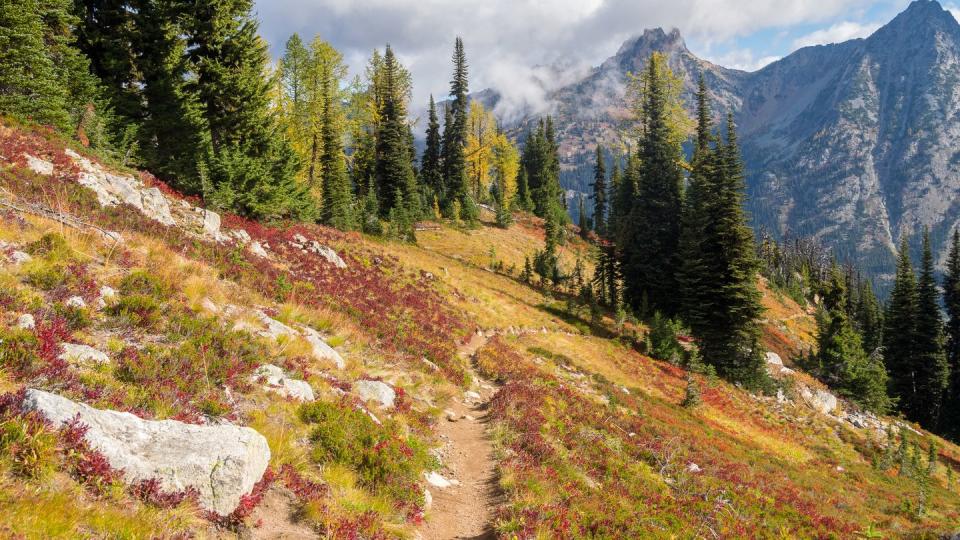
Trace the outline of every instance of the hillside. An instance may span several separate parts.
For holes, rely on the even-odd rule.
[[[30,538],[242,537],[264,538],[443,538],[494,533],[503,538],[678,537],[713,538],[916,537],[956,531],[958,497],[953,479],[960,448],[899,422],[860,413],[803,374],[771,362],[780,390],[776,397],[755,396],[708,375],[692,373],[639,352],[645,329],[628,321],[620,327],[609,315],[592,321],[587,309],[517,279],[525,256],[544,241],[540,222],[529,217],[505,231],[486,222],[474,231],[448,226],[418,233],[418,245],[394,243],[311,225],[267,225],[202,210],[145,173],[126,170],[71,152],[56,136],[7,124],[0,128],[0,389],[0,535]],[[805,308],[764,286],[765,346],[785,358],[810,347],[814,325]],[[589,247],[574,239],[561,250],[561,264],[569,268]],[[210,444],[185,451],[176,435],[188,431]],[[932,442],[937,460],[929,482],[921,472]],[[701,405],[681,407],[690,384],[699,389]]]
[[[594,145],[598,142],[622,153],[630,141],[625,95],[628,73],[637,73],[654,50],[666,53],[671,69],[684,80],[684,97],[691,110],[698,74],[703,71],[717,114],[735,111],[746,163],[750,206],[755,226],[779,236],[813,236],[886,284],[891,272],[895,246],[900,236],[919,234],[923,226],[930,226],[939,265],[945,261],[949,233],[960,223],[960,214],[952,201],[960,188],[955,149],[959,106],[954,90],[960,74],[960,24],[937,1],[917,0],[898,16],[867,38],[803,48],[753,73],[727,69],[696,57],[686,46],[678,30],[651,29],[630,40],[583,79],[555,91],[550,95],[561,144],[565,187],[586,192],[592,175]]]

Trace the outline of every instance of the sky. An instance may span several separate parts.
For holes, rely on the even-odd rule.
[[[690,49],[695,55],[726,67],[753,71],[803,46],[837,42],[867,36],[907,7],[908,0],[401,0],[255,0],[262,33],[275,58],[282,54],[285,41],[295,31],[307,41],[318,34],[343,53],[352,75],[361,74],[373,49],[389,44],[414,77],[413,111],[425,106],[430,93],[441,99],[448,93],[453,43],[457,34],[463,38],[470,69],[471,91],[494,87],[504,96],[499,114],[507,116],[524,104],[536,108],[544,105],[545,92],[564,83],[613,55],[624,41],[650,27],[678,28]],[[941,3],[960,20],[960,0]],[[545,66],[562,66],[559,71]]]

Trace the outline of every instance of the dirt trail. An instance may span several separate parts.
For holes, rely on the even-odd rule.
[[[472,390],[480,394],[480,399],[470,399],[465,395],[453,398],[438,429],[440,438],[445,442],[442,451],[443,468],[439,473],[446,479],[455,481],[454,485],[443,488],[428,483],[427,488],[431,492],[433,501],[425,523],[420,532],[424,540],[473,539],[495,538],[492,523],[498,496],[496,473],[492,445],[486,433],[487,416],[486,405],[497,389],[474,374],[475,385]],[[488,338],[476,333],[468,343],[460,348],[459,354],[468,361],[487,342]]]

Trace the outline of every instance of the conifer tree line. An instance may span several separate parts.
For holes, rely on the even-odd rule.
[[[663,328],[678,328],[681,320],[695,337],[702,360],[723,377],[752,388],[768,387],[764,356],[759,343],[762,308],[756,282],[760,267],[753,236],[744,211],[744,173],[732,116],[721,126],[715,126],[706,87],[702,79],[697,97],[697,122],[690,121],[681,104],[681,81],[671,73],[663,54],[653,53],[643,72],[631,78],[630,93],[636,126],[635,143],[608,167],[602,147],[597,147],[592,194],[594,213],[592,222],[582,221],[581,229],[590,228],[597,243],[595,269],[589,296],[619,312],[624,307],[652,322],[653,334]],[[545,185],[530,174],[544,169],[528,166],[526,181],[534,194]],[[693,127],[694,153],[688,163],[682,147]],[[556,197],[539,198],[540,205],[560,198]],[[544,140],[551,140],[547,124],[543,128]],[[534,210],[542,214],[546,210],[535,201]]]
[[[507,227],[517,209],[519,154],[491,113],[468,99],[468,64],[462,39],[455,39],[448,106],[438,107],[431,96],[425,127],[426,152],[417,156],[410,108],[412,78],[389,45],[372,53],[364,75],[348,82],[343,55],[319,36],[307,41],[295,34],[287,40],[280,60],[272,63],[252,11],[253,0],[28,0],[0,3],[0,113],[54,127],[123,164],[144,167],[186,194],[201,196],[208,205],[259,219],[288,219],[320,222],[339,229],[383,233],[412,241],[417,220],[447,218],[470,225],[478,222],[480,204],[491,204],[500,224]]]

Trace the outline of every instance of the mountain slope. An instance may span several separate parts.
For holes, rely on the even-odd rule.
[[[592,150],[597,141],[622,150],[631,139],[624,95],[627,72],[637,72],[652,51],[666,52],[671,68],[684,79],[684,98],[691,104],[698,72],[704,72],[718,116],[727,110],[735,110],[747,167],[751,210],[756,226],[777,234],[815,236],[873,274],[890,271],[894,245],[901,234],[914,234],[927,224],[942,261],[949,233],[960,221],[960,207],[954,202],[960,190],[960,156],[957,151],[960,134],[960,96],[955,89],[960,78],[960,24],[935,1],[919,0],[868,38],[830,45],[804,48],[751,74],[723,68],[697,58],[687,49],[677,31],[649,30],[624,44],[618,52],[582,80],[552,94],[561,142],[565,186],[586,192],[591,178]]]
[[[714,538],[850,537],[877,533],[890,537],[954,532],[960,498],[950,480],[960,461],[960,448],[894,419],[864,415],[804,374],[770,362],[780,392],[777,397],[755,396],[707,374],[693,373],[642,353],[646,327],[578,304],[567,290],[547,290],[519,278],[525,256],[543,245],[543,222],[523,215],[509,230],[496,227],[490,214],[476,231],[447,226],[419,233],[416,246],[301,224],[262,224],[200,209],[148,175],[98,163],[97,157],[75,154],[48,134],[0,125],[0,410],[0,535],[30,538],[120,537],[247,537],[412,538],[437,531],[494,531],[501,538]],[[269,444],[269,468],[230,516],[211,516],[188,491],[169,493],[167,484],[129,483],[77,429],[58,429],[19,407],[21,387],[37,388],[101,409],[194,426],[248,426]],[[764,347],[782,354],[810,347],[813,316],[764,285]],[[96,362],[58,358],[63,343],[85,345],[103,353]],[[569,270],[590,248],[574,237],[561,250],[561,264]],[[929,450],[938,460],[930,478],[918,474]],[[683,406],[692,387],[699,390],[700,406]],[[455,520],[457,508],[484,512],[465,520]],[[280,378],[259,371],[264,364],[274,365]],[[486,484],[492,459],[496,484]],[[482,451],[482,460],[459,454]]]

